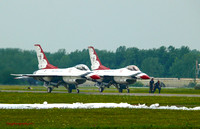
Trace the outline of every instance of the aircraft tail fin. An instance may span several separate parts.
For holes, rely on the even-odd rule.
[[[94,70],[108,70],[110,69],[102,65],[99,59],[95,50],[92,46],[89,46],[88,49],[89,49],[89,53],[91,62],[91,69]]]
[[[43,50],[39,44],[35,44],[34,47],[35,45],[36,54],[37,52],[38,64],[38,68],[41,69],[57,69],[58,67],[51,65],[48,60]]]

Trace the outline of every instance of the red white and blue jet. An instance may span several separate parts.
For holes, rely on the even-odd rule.
[[[37,53],[38,62],[38,66],[39,70],[36,71],[32,74],[12,74],[10,75],[17,76],[20,78],[33,78],[33,79],[41,81],[45,83],[44,86],[47,87],[47,92],[50,93],[56,87],[58,88],[59,85],[63,85],[68,91],[68,93],[71,93],[73,88],[77,90],[77,93],[79,93],[78,85],[86,82],[86,80],[91,80],[100,79],[100,77],[89,69],[86,65],[82,64],[77,65],[73,67],[67,68],[59,68],[50,64],[44,52],[39,44],[35,44],[36,53]]]
[[[133,65],[130,65],[124,68],[116,69],[111,69],[104,66],[101,63],[94,48],[91,45],[89,48],[88,46],[91,63],[91,68],[95,74],[96,74],[100,76],[100,79],[98,79],[94,80],[99,88],[99,92],[103,92],[104,88],[108,87],[108,88],[112,85],[113,85],[117,88],[119,92],[123,92],[123,89],[127,89],[128,94],[130,91],[128,87],[128,85],[133,84],[135,83],[137,79],[150,79],[150,77],[146,74],[141,71],[140,70],[137,66]]]

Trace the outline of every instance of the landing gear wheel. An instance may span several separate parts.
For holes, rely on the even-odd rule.
[[[104,88],[102,87],[100,87],[99,90],[100,93],[103,92]]]
[[[68,93],[71,93],[72,91],[72,89],[70,88],[68,88]]]
[[[51,93],[52,89],[52,87],[48,87],[47,89],[47,93]]]
[[[79,93],[81,91],[78,89],[76,89],[77,93]]]
[[[127,89],[127,93],[130,93],[130,89]]]
[[[119,93],[122,93],[123,91],[123,89],[119,88]]]

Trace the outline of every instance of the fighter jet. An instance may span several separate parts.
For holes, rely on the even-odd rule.
[[[88,47],[91,63],[91,69],[102,78],[96,80],[92,80],[95,81],[97,86],[99,87],[99,91],[102,92],[103,92],[104,88],[108,88],[112,85],[113,85],[117,88],[120,93],[123,92],[123,89],[126,89],[128,94],[130,92],[130,88],[129,90],[128,85],[135,83],[137,79],[150,79],[150,77],[146,74],[140,71],[140,70],[137,66],[133,65],[128,66],[124,68],[116,69],[111,69],[104,66],[101,63],[94,48],[92,46]]]
[[[47,58],[40,45],[39,44],[35,44],[36,51],[39,65],[38,63],[39,70],[36,71],[32,74],[12,74],[10,75],[21,77],[28,77],[44,82],[44,86],[47,88],[47,92],[49,93],[53,92],[52,91],[55,87],[58,88],[58,86],[62,85],[68,90],[68,94],[72,92],[72,89],[76,89],[77,93],[79,93],[78,85],[81,84],[82,84],[88,80],[100,79],[100,77],[89,69],[86,65],[82,64],[77,65],[73,67],[67,68],[59,68],[50,64]]]

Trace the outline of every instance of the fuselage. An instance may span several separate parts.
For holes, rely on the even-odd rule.
[[[62,68],[58,69],[46,69],[38,70],[33,73],[36,75],[43,75],[47,76],[50,75],[54,76],[52,75],[63,76],[82,76],[80,75],[84,74],[88,72],[92,72],[90,71],[85,71],[79,70],[73,67],[69,68],[60,69]]]
[[[34,77],[34,79],[47,82],[58,83],[77,84],[75,85],[84,83],[88,78],[88,80],[92,79],[91,76],[92,76],[94,72],[91,72],[87,66],[83,65],[76,65],[78,66],[68,68],[60,69],[44,69],[38,70],[33,73]]]
[[[99,82],[104,82],[109,83],[109,82],[121,84],[132,84],[136,82],[136,79],[143,79],[140,77],[144,77],[146,76],[147,78],[147,74],[146,74],[142,72],[135,66],[128,66],[128,67],[117,69],[111,70],[113,69],[107,70],[94,70],[94,73],[100,76],[102,78],[97,80]],[[135,69],[132,68],[135,67]]]

